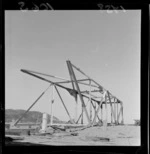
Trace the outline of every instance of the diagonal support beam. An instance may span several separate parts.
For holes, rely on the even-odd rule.
[[[92,79],[82,71],[74,65],[72,64],[73,67],[77,70],[84,75],[89,79],[95,83],[95,84],[99,86],[99,87],[102,92],[104,88],[94,80]]]
[[[66,89],[70,94],[70,91],[73,95],[74,93],[73,89],[68,88],[64,86],[60,85],[57,83],[56,83],[44,78],[32,73],[27,71],[28,70],[22,70],[21,68],[21,71],[25,73],[35,77],[42,80],[55,85],[62,88]],[[83,97],[89,98],[89,97],[82,94]],[[100,102],[94,99],[91,100],[98,102],[96,103],[98,103]],[[77,92],[78,94],[78,91],[74,91]]]
[[[60,85],[57,83],[53,82],[49,80],[39,76],[30,72],[29,72],[26,70],[21,69],[21,71],[25,73],[35,77],[49,83],[53,84],[57,86],[65,89],[70,93],[70,92],[73,93],[71,92],[75,93],[73,91],[74,90],[67,87]],[[94,101],[98,103],[99,105],[99,101],[96,100],[92,98],[92,101]],[[89,97],[82,94],[82,97],[89,98]],[[78,91],[75,90],[75,92],[77,92],[78,95]],[[120,102],[121,102],[121,101],[120,100]]]
[[[67,60],[67,65],[70,77],[72,85],[73,90],[75,90],[75,88],[73,80],[73,75],[71,71],[70,65],[69,64]],[[77,102],[78,104],[77,99],[77,95],[76,92],[74,96],[76,104],[75,105],[75,121],[77,118]]]
[[[77,124],[81,117],[82,113],[81,113],[77,121],[76,120],[76,124]]]
[[[92,101],[91,102],[93,108],[94,108],[96,114],[96,105],[95,107]],[[81,113],[76,123],[78,123],[79,119],[80,120],[82,113]],[[99,122],[101,120],[97,114],[97,118],[99,119]]]
[[[56,86],[54,85],[57,92],[62,103],[69,117],[70,121],[74,123],[72,120],[72,119],[68,111],[67,107],[66,107],[64,102]]]
[[[122,106],[120,106],[120,109],[117,117],[118,121],[119,124],[120,115],[122,111]]]
[[[82,110],[80,115],[77,121],[76,122],[77,124],[80,119],[82,115],[81,123],[83,124],[83,110]],[[86,105],[86,107],[87,107],[89,100],[88,101]],[[82,107],[82,106],[81,105],[81,107]]]
[[[82,71],[80,71],[82,70],[76,67],[76,66],[72,64],[73,67],[78,71],[84,75],[89,79],[95,83],[97,85],[98,85],[99,88],[101,93],[103,93],[103,91],[108,91],[106,89],[94,80],[87,75]],[[115,96],[110,93],[114,98]],[[117,99],[120,101],[118,98]]]
[[[97,116],[103,101],[105,98],[106,92],[104,92],[103,97],[100,102],[99,104],[95,115],[91,125],[93,126],[96,120],[96,118]]]
[[[25,72],[29,72],[33,74],[33,73],[36,74],[37,74],[49,77],[62,80],[64,82],[55,82],[56,84],[59,83],[57,84],[61,83],[59,84],[64,83],[68,83],[72,82],[68,79],[67,79],[60,77],[52,75],[42,73],[34,71],[28,70],[26,70],[22,69],[21,71]],[[88,84],[86,83],[81,82],[83,81],[90,80],[88,79],[80,79],[82,80],[77,80],[79,84],[87,85],[88,87]],[[97,88],[99,87],[92,84],[91,86]]]
[[[29,111],[37,102],[45,93],[49,88],[51,85],[49,85],[47,89],[37,98],[34,102],[25,112],[14,124],[14,126],[18,124],[17,123],[28,113],[26,112],[30,112]]]
[[[56,76],[43,73],[37,72],[38,71],[26,70],[22,70],[24,71],[31,72],[32,73],[41,75],[53,78],[58,79],[65,81],[67,81],[69,80],[61,77]]]
[[[96,105],[95,107],[92,101],[91,102],[91,103],[95,111],[96,114]],[[99,122],[101,120],[97,114],[97,118],[99,119]]]
[[[73,70],[72,65],[70,61],[68,61],[68,65],[70,66],[70,70],[72,74],[73,78],[73,79],[75,82],[76,87],[81,101],[82,102],[83,110],[85,113],[89,124],[90,124],[90,120],[85,104],[83,98],[81,94],[80,89],[78,84]]]
[[[70,77],[73,89],[75,90],[75,87],[73,81],[73,77],[70,66],[67,60],[67,64]]]

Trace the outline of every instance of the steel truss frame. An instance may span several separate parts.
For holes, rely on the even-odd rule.
[[[111,122],[109,123],[116,125],[122,124],[124,123],[123,112],[123,102],[115,96],[111,94],[111,93],[98,83],[87,75],[79,68],[74,65],[68,60],[66,61],[70,77],[70,79],[66,79],[61,77],[46,74],[29,70],[27,70],[21,69],[21,71],[25,73],[30,75],[47,82],[51,84],[49,86],[36,100],[26,111],[15,123],[14,125],[18,125],[17,124],[24,116],[37,102],[44,94],[49,88],[50,87],[52,87],[52,91],[51,110],[51,118],[50,125],[54,124],[53,123],[53,112],[52,108],[54,101],[54,91],[56,91],[59,97],[72,124],[78,124],[81,118],[81,124],[83,124],[84,119],[83,117],[84,113],[88,122],[88,126],[92,126],[96,124],[96,120],[103,122],[105,119],[106,125],[108,122],[108,106],[109,104],[111,115]],[[74,119],[71,117],[69,112],[58,89],[58,87],[67,90],[70,94],[70,95],[74,97],[76,105],[75,108],[75,115]],[[80,117],[77,117],[78,113],[77,107],[78,103],[78,95],[82,106],[82,110],[79,116]],[[75,74],[74,69],[86,77],[87,78],[77,80],[77,78]],[[63,81],[55,82],[40,76],[38,75],[41,75],[61,80]],[[85,103],[85,97],[89,101],[86,103],[90,103],[90,108],[88,112],[87,107]],[[67,84],[65,83],[71,83],[73,88],[69,88],[63,85],[63,84]],[[82,85],[87,86],[87,90],[83,91],[81,91],[81,87]],[[95,93],[102,95],[100,97],[96,96]],[[104,120],[103,113],[105,109],[105,118]],[[92,89],[92,88],[97,88],[93,90]],[[105,108],[104,110],[104,106],[105,104]],[[92,116],[93,114],[94,112],[94,116]],[[120,105],[120,110],[119,108]]]

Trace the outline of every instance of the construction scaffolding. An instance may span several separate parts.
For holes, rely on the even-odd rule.
[[[102,124],[105,122],[107,126],[107,124],[117,125],[122,124],[124,123],[123,114],[123,102],[115,96],[111,94],[111,93],[98,83],[87,75],[80,69],[74,65],[68,60],[66,61],[70,77],[70,79],[66,79],[61,77],[45,74],[33,71],[21,69],[21,71],[25,73],[30,75],[47,82],[51,84],[49,86],[36,100],[27,110],[15,123],[14,125],[16,125],[24,116],[36,103],[44,94],[49,88],[50,87],[52,87],[51,111],[51,118],[50,125],[53,125],[53,105],[55,100],[54,95],[55,91],[57,93],[69,118],[72,125],[83,124],[84,124],[84,113],[88,123],[87,126],[93,126],[96,124],[96,120]],[[67,90],[74,99],[75,101],[75,114],[74,118],[72,118],[59,91],[57,87]],[[77,77],[74,70],[75,70],[82,74],[86,78],[82,79],[77,79]],[[41,75],[61,80],[62,81],[56,82],[54,82],[50,80],[40,76]],[[78,110],[79,100],[81,104],[81,113],[78,113]],[[71,83],[71,88],[63,85],[65,84],[69,84],[67,83]],[[108,121],[108,114],[110,114],[111,119],[109,123]],[[81,90],[83,85],[86,87],[85,90]],[[87,105],[89,102],[89,109],[87,109]],[[88,101],[86,105],[85,101]],[[105,113],[105,118],[104,115],[104,111]]]

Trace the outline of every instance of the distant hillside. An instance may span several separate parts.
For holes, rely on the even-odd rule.
[[[42,120],[42,116],[44,115],[40,112],[36,111],[29,111],[22,119],[20,122],[23,123],[29,122],[34,123],[38,122],[39,124]],[[20,118],[22,114],[23,115],[25,111],[26,110],[20,110],[22,109],[17,110],[11,109],[6,109],[5,112],[5,122],[12,122],[12,120],[16,120]],[[54,116],[53,118],[53,122],[56,123],[66,123],[62,121],[61,121],[57,118]],[[52,116],[48,115],[48,122],[50,122],[50,117]]]

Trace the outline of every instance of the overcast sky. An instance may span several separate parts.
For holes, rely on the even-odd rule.
[[[5,80],[5,103],[6,109],[27,109],[43,91],[47,88],[49,84],[43,81],[28,75],[21,72],[20,69],[27,69],[41,72],[66,78],[69,78],[69,75],[66,63],[68,59],[92,78],[96,80],[100,84],[107,89],[113,94],[123,101],[124,107],[124,117],[125,123],[134,123],[133,119],[140,119],[140,54],[141,10],[126,10],[126,12],[121,11],[118,13],[109,13],[106,11],[101,12],[98,10],[96,11],[40,11],[36,12],[30,11],[25,12],[17,11],[5,11],[5,73],[6,71]],[[51,88],[46,93],[32,109],[33,110],[50,113]],[[54,115],[62,120],[69,120],[67,115],[58,97],[55,92]],[[66,90],[59,89],[62,96],[69,111],[72,116],[74,115],[74,100]]]

